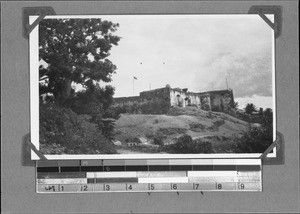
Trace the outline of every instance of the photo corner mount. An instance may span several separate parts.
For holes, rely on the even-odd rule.
[[[274,31],[275,35],[275,39],[279,37],[280,37],[281,33],[282,25],[282,7],[277,5],[254,5],[249,9],[248,14],[258,14]],[[274,16],[274,23],[268,19],[266,15],[264,14],[273,14]]]
[[[283,134],[277,131],[276,134],[276,139],[266,150],[260,157],[261,160],[263,165],[283,165],[285,161],[285,150],[284,139]],[[267,156],[274,148],[276,151],[276,157],[267,157]]]
[[[22,165],[25,166],[36,166],[35,161],[31,159],[31,155],[32,151],[39,157],[39,160],[46,161],[47,159],[42,152],[39,151],[31,141],[30,137],[30,133],[29,133],[25,135],[24,134],[22,141],[23,141],[22,148]]]
[[[40,21],[42,21],[45,16],[48,15],[52,15],[56,14],[53,8],[48,6],[44,6],[46,7],[27,7],[23,8],[23,37],[27,39],[29,39],[29,35],[32,30],[38,25]],[[35,15],[39,17],[30,25],[29,22],[29,16],[32,16]]]

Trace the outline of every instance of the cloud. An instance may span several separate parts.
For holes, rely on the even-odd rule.
[[[204,77],[202,73],[198,72],[192,86],[197,90],[215,90],[226,89],[226,78],[229,87],[233,89],[235,97],[250,97],[254,95],[265,96],[272,96],[272,65],[271,54],[269,50],[261,50],[259,51],[249,52],[245,55],[238,53],[240,52],[222,53],[218,53],[215,57],[211,57],[209,62],[200,69],[205,71],[208,75]]]
[[[229,87],[233,89],[235,98],[258,96],[272,96],[272,60],[271,56],[272,48],[272,29],[257,15],[204,15],[150,16],[116,16],[106,17],[111,21],[119,23],[120,27],[116,34],[122,37],[118,47],[113,47],[110,58],[118,67],[117,74],[113,76],[113,80],[110,84],[116,87],[116,96],[132,96],[134,83],[135,95],[142,91],[151,89],[163,87],[168,83],[173,87],[187,88],[195,92],[209,90],[225,89],[227,80]],[[135,82],[131,81],[134,75],[138,78]]]

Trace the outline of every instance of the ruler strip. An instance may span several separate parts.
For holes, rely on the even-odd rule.
[[[37,193],[54,193],[61,192],[59,193],[74,192],[85,192],[89,193],[96,192],[145,192],[159,191],[157,192],[166,191],[228,191],[262,191],[262,187],[260,182],[249,182],[239,183],[231,182],[209,183],[211,182],[203,183],[112,183],[108,183],[84,184],[59,184],[51,185],[43,184],[37,185]]]
[[[37,161],[37,177],[36,182],[37,188],[37,192],[41,193],[88,192],[148,192],[155,191],[159,192],[164,191],[262,191],[261,159],[169,159],[164,159],[160,160],[156,159],[154,160],[88,160],[44,161]]]

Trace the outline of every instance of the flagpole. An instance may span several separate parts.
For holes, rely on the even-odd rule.
[[[226,85],[228,91],[228,82],[226,77]]]
[[[133,78],[133,97],[134,95],[134,76]]]

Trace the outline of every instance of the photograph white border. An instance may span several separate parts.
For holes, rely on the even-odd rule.
[[[29,51],[30,85],[30,131],[31,143],[39,150],[40,147],[39,142],[39,52],[38,48],[39,34],[38,32],[39,26],[38,24],[31,32],[29,36]],[[50,160],[67,159],[141,159],[185,159],[224,158],[235,158],[239,159],[244,158],[259,158],[263,153],[215,153],[213,154],[141,154],[125,154],[102,155],[104,154],[72,155],[65,154],[59,155],[45,155],[46,158]],[[273,108],[273,143],[276,139],[276,93],[275,86],[276,82],[275,71],[275,34],[272,30],[272,86]],[[48,15],[44,19],[72,18],[76,19],[83,18],[102,18],[106,16],[113,16],[111,15]],[[212,16],[223,15],[246,16],[260,16],[257,14],[188,14],[180,14],[180,16],[191,16],[195,15]],[[40,159],[35,152],[31,150],[31,159],[36,161]],[[32,24],[39,16],[29,16],[29,24]],[[276,148],[274,148],[272,153],[268,154],[267,157],[276,157]],[[178,16],[178,14],[160,14],[158,15],[174,16]],[[274,20],[274,14],[268,14],[267,16]],[[123,16],[120,14],[116,14],[116,16]],[[144,14],[150,16],[152,14]]]

